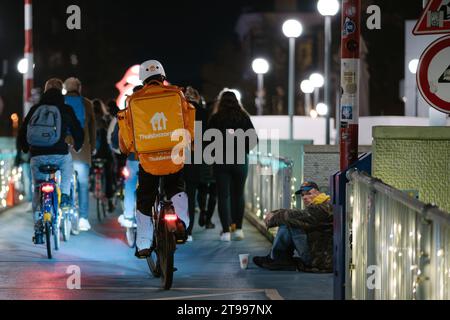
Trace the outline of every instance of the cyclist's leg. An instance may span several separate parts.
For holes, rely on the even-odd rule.
[[[70,201],[69,200],[70,193],[71,183],[73,172],[73,164],[72,157],[70,153],[66,154],[68,155],[58,155],[55,159],[60,169],[61,177],[60,185],[61,193],[67,197],[67,199],[62,199],[67,202],[63,204],[65,205],[69,205]]]
[[[183,177],[183,173],[184,172],[180,171],[174,174],[168,175],[163,177],[163,184],[167,198],[171,200],[173,204],[176,213],[180,219],[184,222],[185,226],[189,226],[190,221],[189,216],[188,203],[188,199],[187,195],[185,191],[185,182]]]
[[[73,161],[74,170],[76,170],[78,174],[79,190],[78,196],[79,198],[79,207],[80,217],[87,220],[89,216],[89,166],[87,163],[79,161]]]
[[[40,206],[39,189],[39,185],[40,181],[44,181],[47,176],[39,171],[39,166],[43,165],[46,157],[42,156],[39,156],[31,158],[30,163],[32,179],[33,184],[34,188],[32,204],[32,209],[34,222],[36,223],[38,219],[39,215]]]
[[[126,166],[129,172],[129,176],[125,182],[124,191],[124,218],[130,220],[135,220],[136,204],[136,190],[138,178],[139,163],[138,161],[128,160]]]
[[[188,227],[187,230],[188,235],[191,235],[194,223],[195,213],[195,197],[198,184],[198,183],[190,181],[186,183],[186,193],[188,198],[188,202],[189,218],[190,222]]]
[[[139,165],[139,170],[138,174],[139,184],[138,188],[136,192],[137,196],[137,210],[136,214],[137,234],[136,244],[138,251],[148,249],[152,246],[153,236],[153,225],[151,217],[153,206],[158,192],[159,176],[154,176],[148,173]]]

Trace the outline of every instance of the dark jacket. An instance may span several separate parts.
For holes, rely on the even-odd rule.
[[[291,228],[301,228],[307,235],[309,251],[311,256],[311,265],[299,264],[299,270],[306,272],[332,272],[333,266],[333,220],[332,207],[329,201],[324,203],[316,205],[310,205],[303,210],[289,209],[285,209],[274,211],[274,217],[271,219],[269,227],[285,225]]]
[[[204,147],[202,138],[202,141],[195,141],[195,147],[191,151],[190,157],[191,163],[189,164],[185,164],[184,169],[184,177],[187,183],[194,183],[207,182],[206,177],[210,175],[208,172],[209,168],[203,161],[203,151]],[[201,134],[201,138],[206,130],[207,122],[207,112],[205,108],[199,104],[195,102],[189,101],[196,109],[195,117],[196,125],[196,134]],[[202,156],[202,163],[196,164],[195,161],[195,148],[199,148],[201,148]],[[202,123],[202,132],[197,132],[198,128],[197,123]]]
[[[212,115],[208,124],[208,129],[216,129],[221,132],[223,139],[223,163],[226,164],[227,160],[227,153],[232,152],[227,147],[226,138],[234,131],[241,129],[248,135],[245,138],[245,154],[247,154],[258,144],[258,138],[252,122],[248,114],[243,111],[234,109],[232,110],[222,110]],[[237,159],[237,152],[240,144],[236,138],[234,138],[234,163],[241,163],[241,159]],[[239,162],[235,161],[239,160]]]
[[[109,146],[107,139],[107,133],[108,125],[106,117],[101,117],[97,116],[95,117],[96,129],[96,153],[93,158],[107,159],[105,160],[112,160],[112,152]]]
[[[62,155],[68,154],[69,150],[68,145],[65,141],[67,133],[70,129],[74,139],[74,146],[75,150],[79,151],[83,144],[84,134],[79,122],[76,117],[71,107],[64,103],[64,98],[60,91],[56,89],[51,89],[44,93],[39,103],[31,108],[24,121],[19,131],[18,140],[18,144],[21,150],[26,153],[30,151],[31,157],[46,155],[53,155],[57,154]],[[32,116],[40,105],[52,105],[58,107],[62,117],[61,138],[56,144],[50,147],[38,147],[30,146],[27,141],[27,126]]]

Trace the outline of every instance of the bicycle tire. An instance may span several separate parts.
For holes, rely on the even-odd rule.
[[[100,209],[101,205],[101,199],[97,198],[96,200],[97,216],[99,222],[101,222],[102,221],[101,208]]]
[[[105,197],[104,199],[102,199],[101,203],[101,207],[102,211],[101,209],[103,215],[103,219],[105,219],[107,216],[107,211],[106,206],[107,208],[107,201]]]
[[[136,231],[137,233],[136,228],[132,227],[133,228],[126,228],[126,237],[127,243],[130,248],[134,248],[136,244],[136,236],[137,238]]]
[[[78,175],[75,171],[74,177],[74,181],[72,193],[72,200],[73,200],[71,212],[69,216],[70,216],[71,224],[71,234],[76,235],[80,234],[79,233],[79,203],[78,192],[79,188]]]
[[[45,225],[45,231],[46,243],[47,253],[48,259],[52,259],[52,255],[51,240],[51,226],[50,222],[46,222]]]
[[[65,213],[64,216],[64,218],[62,222],[62,229],[63,239],[66,243],[67,242],[70,240],[70,237],[72,229],[72,224],[71,220],[70,213]]]
[[[152,252],[150,256],[146,258],[147,263],[151,273],[155,278],[159,278],[161,275],[161,271],[158,257],[156,253],[157,252]],[[157,257],[156,258],[156,263],[154,258],[153,256]]]
[[[60,228],[57,223],[55,223],[52,228],[53,229],[53,233],[54,247],[55,251],[58,251],[60,247],[60,234],[61,236]]]
[[[176,244],[174,234],[168,231],[165,225],[160,229],[162,242],[160,241],[159,259],[161,271],[161,284],[164,290],[170,290],[173,281],[174,263],[174,255]]]

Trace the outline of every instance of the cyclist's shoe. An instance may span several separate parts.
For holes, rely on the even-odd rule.
[[[91,228],[91,226],[88,220],[84,218],[80,218],[79,223],[79,230],[82,231],[89,231]]]
[[[61,201],[60,205],[61,209],[66,209],[70,208],[71,204],[70,196],[66,194],[62,193],[61,196]]]
[[[42,232],[35,232],[35,234],[33,238],[33,240],[34,244],[38,245],[40,244],[44,244],[44,237]]]
[[[136,227],[135,219],[133,218],[129,218],[125,217],[123,214],[119,216],[118,221],[121,226],[125,228],[129,228]]]
[[[150,257],[152,250],[152,248],[142,249],[138,249],[136,245],[136,247],[135,256],[140,259],[147,259],[145,258]]]
[[[188,239],[188,235],[186,231],[186,227],[184,223],[181,219],[178,219],[177,222],[177,229],[174,234],[175,234],[176,241],[178,244],[182,244],[186,242]]]

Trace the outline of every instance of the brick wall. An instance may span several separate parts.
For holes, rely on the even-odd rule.
[[[450,127],[374,127],[373,132],[374,141],[373,148],[373,176],[394,187],[401,190],[413,190],[418,192],[419,200],[428,203],[434,203],[442,209],[450,212]]]
[[[325,146],[327,145],[316,145],[312,146],[304,146],[304,158],[303,181],[307,180],[311,180],[317,183],[323,192],[329,193],[329,177],[339,170],[340,162],[339,146],[333,145]],[[371,148],[370,146],[359,146],[359,152],[361,153],[370,152]]]

